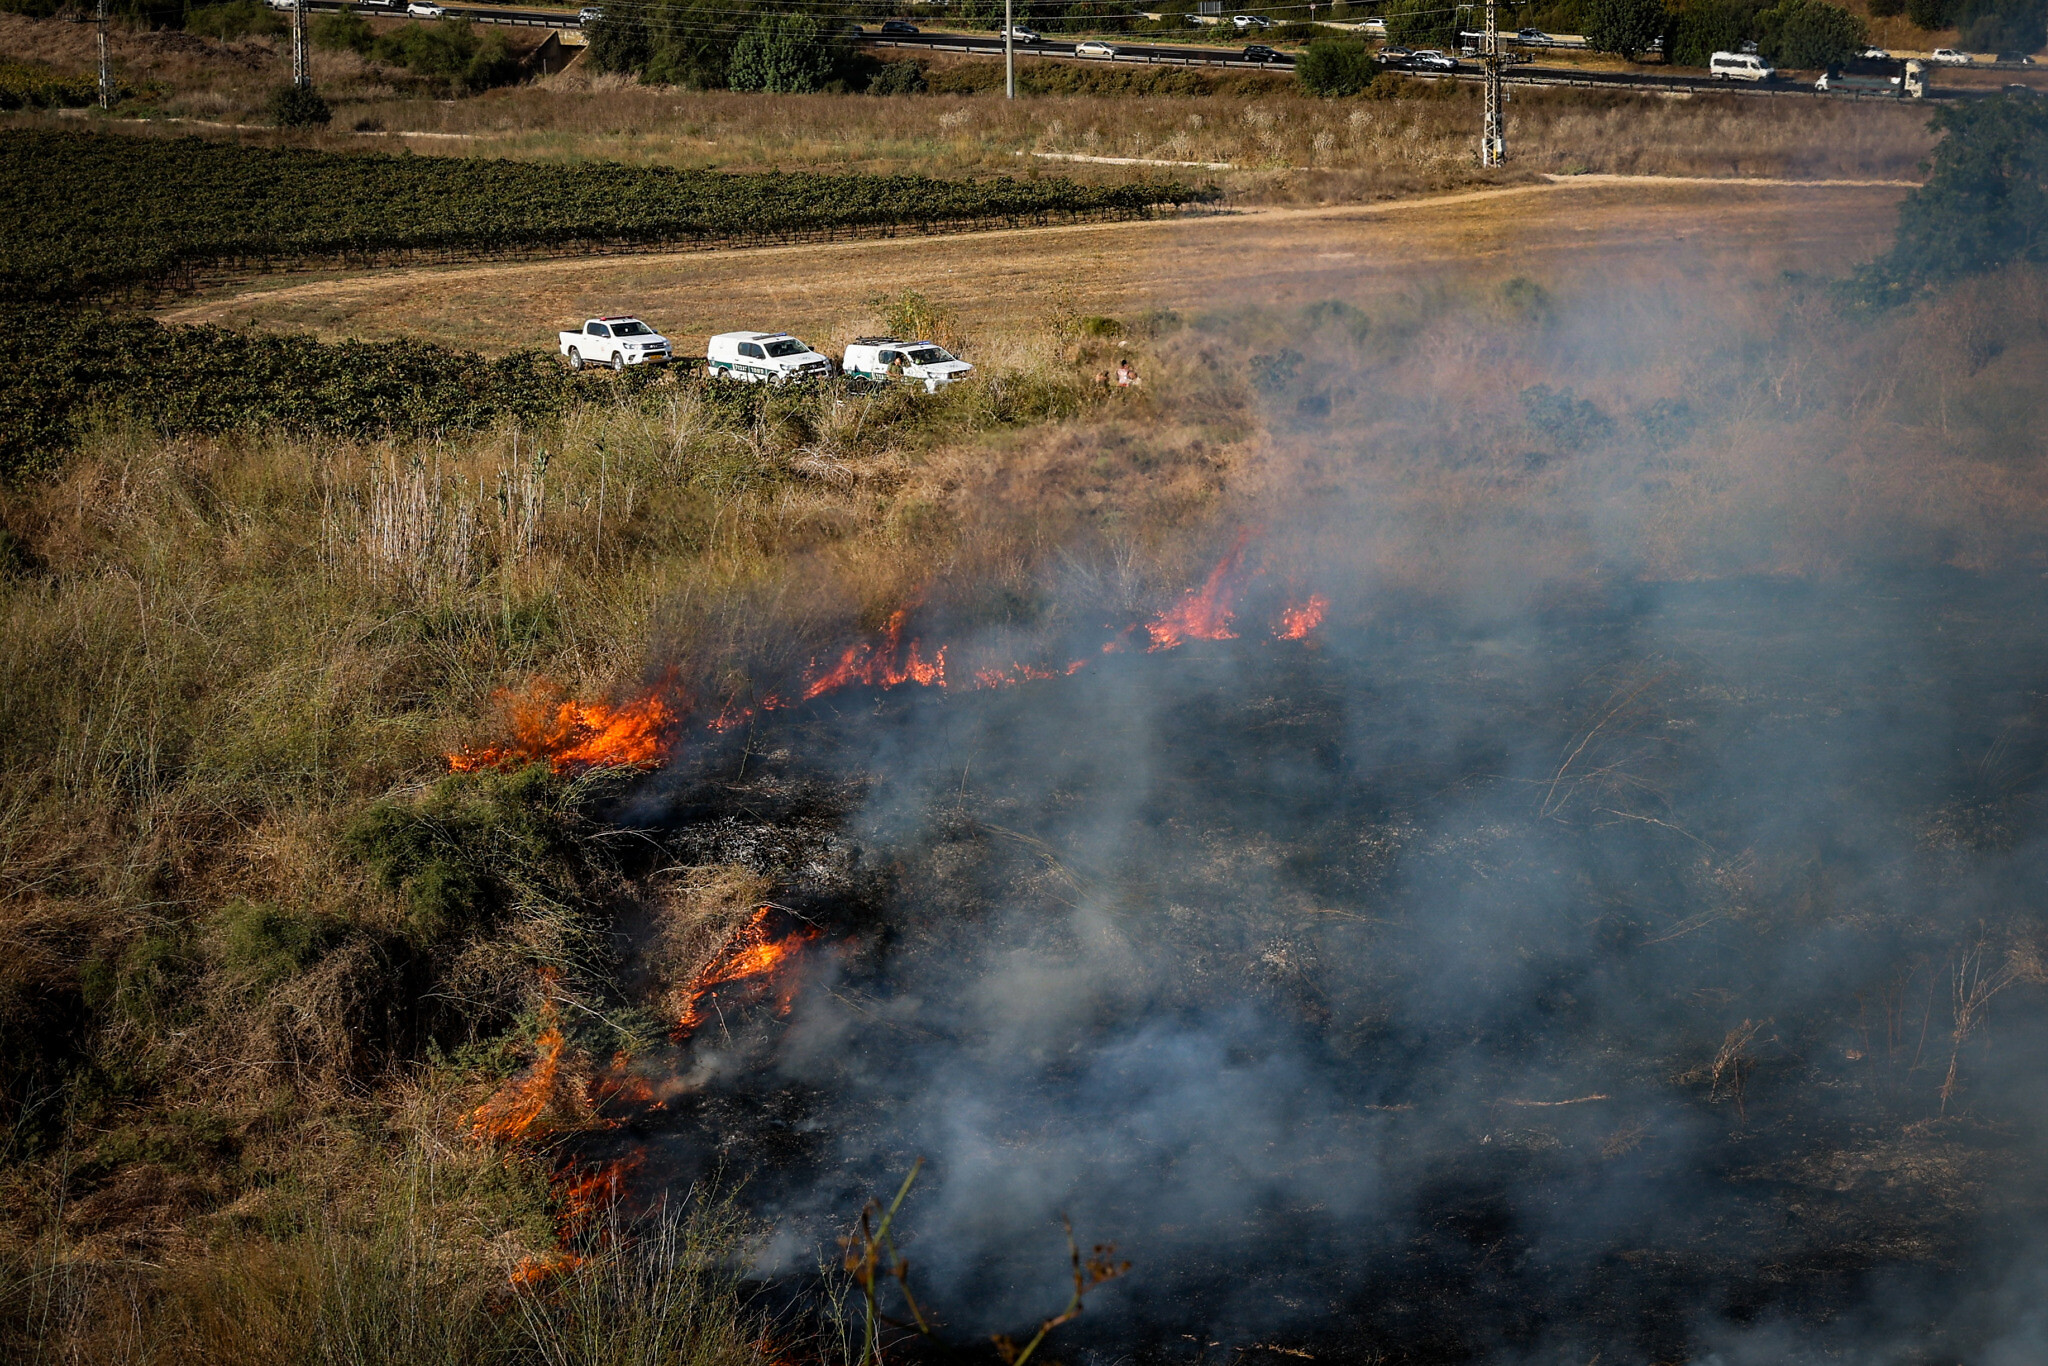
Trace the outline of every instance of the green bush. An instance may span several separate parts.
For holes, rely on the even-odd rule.
[[[1322,97],[1343,97],[1363,93],[1379,74],[1379,67],[1370,50],[1362,41],[1333,38],[1313,40],[1295,62],[1296,77],[1305,92]]]
[[[824,26],[814,17],[800,13],[776,13],[758,20],[733,46],[728,68],[728,84],[732,90],[777,93],[811,93],[819,90],[833,77],[834,51]]]
[[[1667,59],[1674,64],[1692,67],[1706,67],[1713,52],[1738,50],[1742,42],[1760,37],[1759,7],[1750,0],[1692,0],[1671,15],[1666,40]]]
[[[376,39],[369,52],[375,60],[405,67],[416,75],[445,80],[451,89],[475,91],[517,81],[522,71],[502,34],[493,30],[480,37],[468,20],[454,19],[428,25],[409,23]]]
[[[184,26],[188,32],[218,38],[224,41],[251,35],[277,34],[285,30],[285,23],[260,0],[228,0],[228,3],[213,4],[194,9],[186,18]]]
[[[2017,55],[2032,54],[2048,44],[2048,0],[1962,0],[1955,17],[1965,49]]]
[[[1454,49],[1457,45],[1458,11],[1438,0],[1388,0],[1383,12],[1388,42],[1410,47]]]
[[[921,93],[927,89],[923,68],[916,61],[895,61],[880,63],[867,84],[867,93],[875,95],[891,95]]]
[[[1924,30],[1938,30],[1951,27],[1958,7],[1958,0],[1905,0],[1904,12],[1915,25]]]
[[[286,85],[274,91],[267,105],[267,111],[271,121],[281,127],[323,126],[331,121],[332,113],[327,103],[319,93],[309,87]]]
[[[98,85],[96,74],[61,74],[38,64],[0,59],[0,110],[36,108],[83,107],[97,103]]]
[[[323,917],[310,913],[286,911],[267,904],[235,901],[216,914],[223,966],[245,985],[255,987],[270,986],[299,975],[330,945],[337,927]]]
[[[1905,12],[1905,0],[1869,0],[1868,8],[1871,16],[1875,18],[1883,18],[1894,17]]]
[[[318,47],[329,50],[348,50],[363,55],[369,54],[375,45],[376,37],[375,32],[356,10],[346,8],[337,12],[321,15],[313,19],[310,27],[312,42]]]
[[[1616,54],[1631,60],[1651,46],[1664,32],[1667,21],[1663,0],[1590,0],[1581,31],[1594,50]]]
[[[401,896],[412,936],[428,946],[492,925],[519,899],[557,900],[584,879],[585,853],[577,838],[582,823],[570,787],[537,765],[513,774],[450,775],[417,801],[388,800],[375,804],[349,825],[342,846],[372,873],[381,886]]]
[[[1760,51],[1774,65],[1798,69],[1825,70],[1853,57],[1868,44],[1868,24],[1860,17],[1826,0],[1786,0],[1758,15],[1761,28]]]
[[[1893,251],[1860,272],[1850,284],[1851,294],[1878,305],[1900,302],[1931,285],[2020,264],[2048,262],[2048,102],[2029,95],[2002,94],[1984,100],[1937,109],[1929,126],[1943,135],[1933,154],[1928,179],[1902,203]]]
[[[1590,400],[1578,398],[1571,389],[1553,390],[1545,385],[1537,385],[1523,391],[1520,396],[1528,426],[1564,453],[1576,452],[1602,439],[1612,431],[1613,421]]]

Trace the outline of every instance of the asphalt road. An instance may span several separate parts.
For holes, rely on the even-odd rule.
[[[1548,66],[1532,61],[1516,66],[1506,74],[1511,84],[1535,87],[1573,87],[1677,93],[1716,92],[1755,96],[1867,100],[1897,97],[1850,90],[1818,92],[1805,80],[1782,80],[1761,84],[1719,81],[1707,77],[1639,71],[1628,72],[1594,71],[1567,65]],[[1077,56],[1075,41],[1055,40],[1015,45],[1016,54],[1073,61],[1292,72],[1294,60],[1284,54],[1274,61],[1248,61],[1241,56],[1243,43],[1227,46],[1144,43],[1106,38],[1117,54],[1112,58]],[[868,47],[1000,57],[1004,43],[993,34],[922,33],[911,35],[883,35],[870,27],[859,40]],[[444,7],[446,15],[481,23],[574,30],[579,26],[573,10],[452,4]],[[1407,72],[1413,78],[1476,81],[1482,77],[1477,63],[1467,59],[1456,73]],[[1929,98],[1994,93],[1989,90],[1930,90]],[[305,0],[310,10],[337,10],[344,7],[340,0]],[[366,13],[404,16],[403,4],[388,10],[357,5]],[[1245,43],[1257,42],[1256,33],[1245,38]]]

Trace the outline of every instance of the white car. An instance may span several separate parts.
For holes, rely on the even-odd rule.
[[[439,19],[445,16],[445,9],[437,4],[429,3],[425,0],[412,0],[406,6],[406,14],[410,17],[418,19]]]
[[[1864,48],[1859,54],[1859,60],[1890,60],[1891,54],[1884,48],[1872,46]]]
[[[274,10],[285,11],[290,11],[295,9],[297,5],[297,0],[266,0],[268,7]]]
[[[596,7],[585,7],[578,12],[578,27],[588,27],[598,22],[603,18],[604,12],[602,8]]]
[[[1518,45],[1547,47],[1556,45],[1554,39],[1545,31],[1534,28],[1523,28],[1516,33],[1514,40]]]
[[[1716,80],[1737,80],[1755,82],[1767,82],[1775,78],[1776,72],[1759,55],[1718,51],[1710,56],[1709,73]]]
[[[1000,39],[1007,37],[1015,44],[1035,44],[1041,42],[1041,34],[1022,26],[1014,26],[1007,30],[998,30],[996,37]]]
[[[1417,50],[1410,55],[1406,64],[1410,70],[1453,72],[1459,70],[1459,64],[1456,60],[1440,50]]]
[[[830,377],[833,362],[788,333],[733,332],[710,337],[707,350],[707,366],[710,377],[754,383],[774,383]]]
[[[1117,54],[1117,49],[1109,44],[1094,40],[1089,40],[1077,44],[1074,49],[1075,56],[1083,57],[1114,58]]]
[[[1273,21],[1261,16],[1245,14],[1239,14],[1232,17],[1231,21],[1233,25],[1240,33],[1255,28],[1262,30],[1272,27]]]
[[[1931,60],[1937,64],[1966,66],[1972,64],[1972,59],[1969,54],[1950,48],[1936,48],[1931,55]]]
[[[670,341],[634,317],[608,316],[588,320],[581,330],[558,332],[558,352],[566,358],[571,369],[580,370],[587,364],[608,364],[616,371],[623,371],[627,366],[671,361],[674,355]]]
[[[933,342],[921,340],[908,341],[887,337],[862,337],[847,346],[842,363],[842,373],[879,382],[891,380],[922,382],[928,393],[934,393],[942,386],[964,378],[973,371],[974,366],[960,360]]]

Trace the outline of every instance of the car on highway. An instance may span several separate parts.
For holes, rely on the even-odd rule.
[[[1242,60],[1253,62],[1267,63],[1278,62],[1287,60],[1283,55],[1270,46],[1259,44],[1250,44],[1243,49]]]
[[[401,0],[353,0],[352,8],[361,11],[381,11],[395,13],[400,7]]]
[[[1870,46],[1859,51],[1858,58],[1862,60],[1875,60],[1879,61],[1890,60],[1891,54],[1885,48]]]
[[[1409,58],[1407,64],[1408,69],[1418,71],[1454,72],[1459,69],[1459,62],[1441,50],[1416,50]]]
[[[827,378],[833,373],[832,361],[788,333],[732,332],[710,337],[707,350],[708,376],[752,383],[770,383]]]
[[[577,18],[579,27],[589,27],[600,21],[604,16],[604,9],[597,7],[585,7],[579,11]]]
[[[616,371],[622,371],[630,365],[667,362],[674,358],[671,342],[635,317],[607,316],[588,320],[580,330],[558,332],[558,352],[567,359],[570,369],[581,370],[586,364],[608,365]]]
[[[1007,29],[999,29],[996,35],[998,39],[1007,38],[1015,44],[1036,44],[1042,41],[1041,34],[1018,24]]]
[[[268,7],[274,10],[290,11],[296,8],[297,0],[266,0]]]
[[[1382,46],[1376,55],[1378,63],[1384,67],[1395,69],[1404,69],[1415,54],[1412,50],[1401,46]]]
[[[1999,64],[2031,66],[2036,64],[2033,57],[2024,53],[1998,53],[1995,58],[1995,62]]]
[[[1115,58],[1118,50],[1113,46],[1097,40],[1088,40],[1077,44],[1074,49],[1074,54],[1079,57]]]
[[[445,9],[440,5],[432,3],[428,0],[413,0],[405,6],[405,12],[408,17],[419,19],[439,19],[445,16]]]
[[[1737,80],[1753,82],[1766,82],[1775,78],[1776,71],[1758,55],[1723,51],[1718,51],[1710,55],[1709,74],[1716,80]]]
[[[1231,23],[1240,33],[1256,28],[1262,31],[1273,27],[1273,21],[1261,16],[1246,14],[1232,15]]]
[[[1517,44],[1525,46],[1539,46],[1546,47],[1555,45],[1555,40],[1545,31],[1534,28],[1524,28],[1517,31],[1514,40]]]
[[[1931,55],[1931,60],[1937,64],[1948,65],[1972,65],[1972,59],[1969,54],[1950,48],[1936,48]]]
[[[885,35],[915,35],[921,33],[918,27],[902,20],[887,20],[880,27],[880,32]]]

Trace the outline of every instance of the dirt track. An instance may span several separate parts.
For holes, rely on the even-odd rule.
[[[1792,269],[1832,274],[1883,249],[1903,182],[1671,179],[1588,176],[1379,204],[1259,209],[1166,221],[1080,225],[934,237],[379,271],[286,283],[271,280],[165,311],[165,320],[308,329],[328,337],[423,335],[492,352],[552,343],[552,331],[601,313],[637,312],[682,341],[735,327],[781,328],[833,340],[873,325],[873,300],[908,288],[922,291],[978,331],[1046,311],[1059,295],[1082,312],[1124,314],[1152,307],[1192,311],[1244,302],[1293,306],[1329,298],[1362,300],[1456,273],[1479,282],[1521,273],[1555,285],[1583,275],[1725,273],[1734,279]]]

